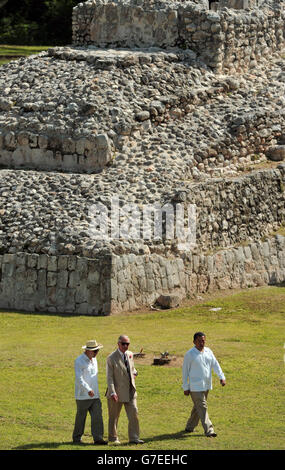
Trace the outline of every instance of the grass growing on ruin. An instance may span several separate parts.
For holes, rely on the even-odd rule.
[[[284,442],[284,361],[285,287],[269,287],[248,290],[232,295],[208,297],[194,305],[169,311],[149,311],[102,317],[16,313],[0,312],[0,344],[1,352],[0,375],[0,424],[1,434],[0,449],[57,449],[61,450],[78,449],[93,450],[89,416],[86,425],[86,432],[83,438],[85,445],[81,447],[73,446],[71,440],[75,412],[73,362],[86,340],[94,338],[103,343],[104,348],[98,356],[100,389],[103,406],[105,433],[107,438],[107,408],[104,396],[106,386],[105,377],[105,363],[107,355],[116,347],[116,340],[119,334],[126,333],[131,337],[131,351],[138,352],[142,347],[147,357],[135,361],[139,374],[137,381],[141,436],[146,442],[139,450],[250,449],[282,449]],[[209,413],[219,436],[215,439],[205,438],[200,424],[195,433],[187,435],[182,432],[191,407],[191,400],[184,396],[181,386],[181,366],[184,353],[192,346],[193,332],[201,330],[207,334],[207,342],[220,362],[227,378],[227,386],[223,388],[219,385],[218,378],[213,376],[214,389],[209,396]],[[126,416],[122,411],[119,423],[119,433],[122,445],[115,450],[135,449],[128,445]],[[165,350],[177,357],[170,366],[151,366],[153,357]]]
[[[12,60],[14,60],[21,57],[25,57],[30,55],[39,53],[40,52],[49,48],[49,46],[28,46],[6,45],[0,45],[0,65],[7,63]]]

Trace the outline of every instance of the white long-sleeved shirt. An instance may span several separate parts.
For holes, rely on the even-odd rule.
[[[84,352],[76,359],[74,363],[75,375],[75,399],[78,400],[92,399],[99,398],[98,375],[98,366],[96,358],[89,359]],[[87,392],[91,391],[92,389],[94,393],[94,397],[90,397]]]
[[[225,380],[225,377],[221,368],[218,362],[210,348],[206,347],[200,352],[195,346],[185,353],[183,364],[183,387],[184,391],[188,390],[193,391],[204,391],[212,389],[212,368],[221,380]]]

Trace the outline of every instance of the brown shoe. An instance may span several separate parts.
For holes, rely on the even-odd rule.
[[[122,445],[121,444],[121,443],[118,439],[114,441],[110,441],[110,444],[116,446]]]
[[[136,439],[138,440],[129,441],[129,444],[144,444],[144,441],[140,439]]]

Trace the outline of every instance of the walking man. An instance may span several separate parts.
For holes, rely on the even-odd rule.
[[[183,383],[184,395],[188,396],[190,394],[194,405],[190,416],[187,422],[185,432],[192,432],[197,425],[200,418],[206,437],[216,437],[217,435],[214,430],[213,425],[209,418],[208,412],[207,401],[208,392],[212,389],[212,368],[219,378],[221,385],[225,387],[226,383],[224,374],[218,362],[210,348],[205,347],[206,338],[205,334],[201,332],[196,332],[193,339],[194,347],[187,351],[184,357],[183,368]]]
[[[89,412],[91,417],[91,431],[95,446],[96,445],[106,445],[108,442],[103,440],[103,428],[102,407],[99,395],[98,380],[98,367],[96,357],[99,351],[103,346],[95,341],[97,340],[90,340],[81,348],[85,350],[75,361],[74,365],[75,371],[75,394],[77,409],[73,434],[73,443],[81,443],[81,436],[83,435],[84,431],[87,412]]]
[[[130,342],[129,336],[121,335],[118,339],[118,348],[107,357],[107,388],[106,395],[108,400],[109,426],[108,432],[109,436],[109,441],[116,445],[120,444],[118,437],[117,428],[119,416],[123,405],[124,405],[128,420],[128,427],[129,443],[142,444],[145,442],[139,438],[139,425],[137,403],[136,399],[137,395],[136,390],[135,379],[137,372],[134,366],[133,354],[128,350]]]

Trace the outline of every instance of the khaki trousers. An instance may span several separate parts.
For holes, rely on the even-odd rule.
[[[187,431],[193,431],[198,424],[200,418],[205,434],[207,435],[213,433],[214,431],[213,425],[209,418],[208,411],[207,402],[207,398],[209,390],[206,391],[196,392],[189,391],[194,405],[192,409],[191,414],[187,422],[186,427]]]
[[[91,419],[91,433],[93,437],[94,441],[101,440],[103,436],[104,429],[103,428],[102,407],[100,399],[87,399],[83,400],[76,400],[77,410],[73,434],[73,441],[77,442],[80,441],[81,437],[84,433],[86,417],[88,412],[89,412]]]
[[[128,402],[115,402],[112,398],[108,398],[108,410],[109,414],[108,429],[108,440],[112,442],[118,440],[118,436],[117,429],[119,417],[123,405],[124,405],[128,420],[128,431],[129,441],[139,440],[139,429],[138,410],[136,400],[136,398],[134,398]]]

